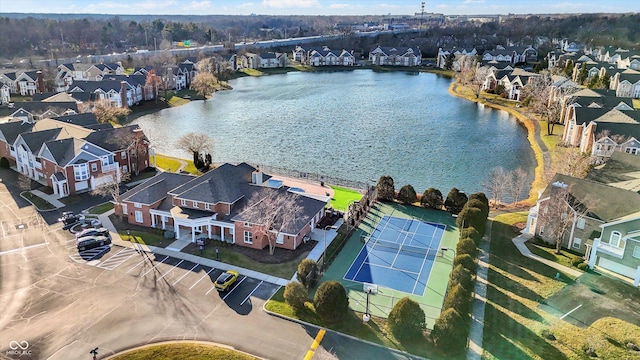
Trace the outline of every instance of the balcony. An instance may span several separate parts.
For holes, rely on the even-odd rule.
[[[119,164],[117,163],[111,163],[113,164],[104,165],[103,163],[102,168],[102,172],[104,173],[108,172],[115,171],[118,169]]]

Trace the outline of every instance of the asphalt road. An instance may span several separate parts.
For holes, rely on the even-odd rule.
[[[30,206],[4,185],[12,179],[0,168],[0,220],[1,224],[0,253],[0,359],[91,359],[90,350],[99,347],[98,359],[135,346],[166,340],[195,340],[217,342],[268,359],[303,359],[320,329],[268,315],[263,309],[263,305],[279,286],[243,276],[230,291],[220,293],[213,288],[213,282],[222,271],[191,262],[111,245],[104,253],[94,250],[77,253],[73,234],[62,230],[59,223],[49,224]],[[332,332],[327,332],[313,359],[403,359],[404,355]]]

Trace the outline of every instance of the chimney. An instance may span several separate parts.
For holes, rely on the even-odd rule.
[[[256,169],[252,174],[252,184],[259,185],[261,185],[263,182],[263,174],[260,169]]]
[[[128,107],[127,96],[127,84],[125,81],[121,81],[121,88],[120,92],[121,98],[121,107],[126,108]]]
[[[39,70],[36,72],[37,78],[37,89],[40,93],[44,93],[45,89],[44,84],[43,74],[41,70]]]

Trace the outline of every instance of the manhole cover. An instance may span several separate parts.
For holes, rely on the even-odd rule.
[[[22,230],[27,228],[27,225],[25,224],[19,224],[15,226],[17,228],[15,229]]]

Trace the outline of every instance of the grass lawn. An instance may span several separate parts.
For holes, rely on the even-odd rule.
[[[485,315],[484,340],[484,359],[579,359],[586,358],[583,347],[594,344],[599,358],[619,359],[624,358],[640,358],[638,353],[624,348],[624,343],[628,340],[638,341],[640,328],[624,321],[606,317],[597,321],[585,329],[574,326],[538,308],[540,303],[573,280],[564,274],[559,281],[554,278],[556,270],[536,261],[521,256],[511,241],[518,233],[519,229],[511,225],[523,221],[523,214],[506,214],[497,216],[493,222]],[[555,340],[549,340],[542,336],[543,331],[549,331],[555,336]]]
[[[56,209],[56,207],[47,201],[39,197],[28,191],[27,192],[23,192],[21,195],[27,199],[29,201],[39,210],[51,210]]]
[[[123,354],[114,356],[112,360],[138,360],[155,359],[160,360],[179,359],[202,360],[220,359],[221,360],[243,360],[258,359],[258,358],[230,349],[202,343],[170,343],[148,346],[130,351]]]
[[[186,104],[190,102],[190,100],[177,96],[172,96],[167,100],[168,104],[172,107],[174,107]]]
[[[156,166],[167,171],[171,171],[175,172],[179,168],[181,164],[180,160],[185,161],[187,165],[184,170],[192,174],[199,174],[198,170],[196,169],[192,160],[180,159],[173,157],[168,156],[159,154],[153,155],[153,160]]]
[[[305,308],[298,311],[293,310],[284,300],[284,287],[281,287],[267,303],[265,307],[268,310],[285,316],[291,318],[300,320],[321,326],[365,340],[391,348],[396,349],[432,359],[454,359],[463,358],[461,355],[453,356],[449,354],[445,354],[434,349],[432,344],[428,338],[402,342],[395,338],[393,334],[388,330],[386,319],[374,317],[367,323],[362,322],[362,313],[355,312],[350,310],[341,323],[337,324],[326,324],[317,315],[311,300],[305,304]],[[380,354],[380,358],[385,358],[384,354]]]
[[[164,247],[173,242],[173,239],[165,239],[162,233],[140,231],[138,230],[129,230],[131,235],[127,235],[127,230],[124,231],[119,229],[118,232],[121,237],[123,241],[129,241],[133,240],[135,242],[146,245]]]
[[[244,68],[246,69],[242,69],[239,71],[249,76],[262,76],[266,74],[256,69]]]
[[[102,214],[114,208],[114,204],[110,202],[105,202],[105,203],[97,205],[89,209],[88,212],[91,214]]]
[[[256,261],[245,255],[233,250],[233,245],[216,241],[210,245],[206,246],[204,252],[201,253],[198,247],[192,244],[183,249],[184,252],[210,259],[217,260],[232,265],[260,272],[285,279],[290,279],[296,272],[298,266],[302,260],[306,258],[309,252],[302,252],[298,257],[293,260],[276,264],[263,263]],[[219,251],[218,254],[214,253],[217,247]],[[268,250],[263,250],[267,252]]]
[[[533,238],[525,243],[527,247],[532,253],[541,257],[558,263],[562,265],[570,267],[575,267],[572,262],[576,259],[582,260],[581,255],[571,253],[563,249],[560,252],[560,254],[556,254],[555,246],[549,246],[545,244],[541,244],[533,243]]]
[[[342,211],[346,211],[350,202],[354,201],[358,201],[362,198],[362,194],[357,191],[350,189],[342,187],[336,186],[331,185],[330,187],[334,190],[334,195],[330,202],[330,206],[338,210]]]

